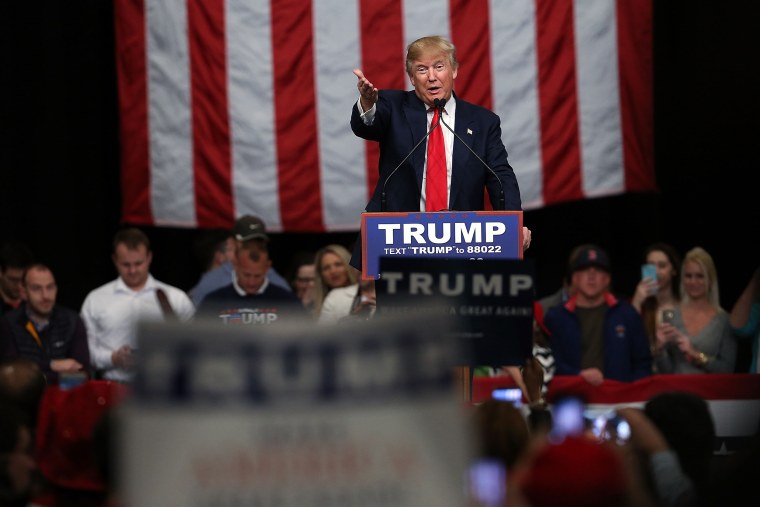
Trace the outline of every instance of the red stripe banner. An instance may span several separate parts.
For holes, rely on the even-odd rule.
[[[652,111],[652,0],[607,1],[537,0],[419,0],[297,1],[235,0],[203,2],[140,0],[114,0],[121,128],[123,220],[129,223],[186,227],[227,227],[241,214],[258,214],[272,231],[309,232],[358,230],[360,215],[377,181],[377,147],[353,136],[348,125],[351,108],[358,98],[352,69],[359,67],[378,88],[411,88],[404,69],[405,45],[422,35],[446,35],[457,45],[460,68],[454,89],[461,98],[494,110],[502,119],[502,137],[519,182],[524,210],[555,203],[634,191],[654,191]]]

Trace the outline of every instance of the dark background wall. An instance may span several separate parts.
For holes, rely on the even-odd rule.
[[[618,292],[630,295],[639,277],[642,251],[649,243],[664,239],[683,251],[700,244],[714,256],[719,271],[722,305],[730,309],[758,263],[758,194],[756,184],[760,109],[757,97],[760,86],[757,60],[760,47],[760,3],[752,1],[722,1],[654,0],[655,156],[659,193],[634,194],[569,203],[526,212],[525,222],[533,231],[535,241],[525,256],[536,260],[539,296],[558,288],[568,251],[580,242],[596,242],[610,252],[613,263],[613,283]],[[60,284],[59,302],[78,309],[88,291],[116,276],[110,261],[110,240],[120,224],[118,117],[112,2],[105,0],[84,0],[73,2],[14,2],[4,6],[0,29],[2,40],[2,100],[3,148],[0,154],[0,239],[16,238],[29,244],[40,259],[52,266]],[[200,269],[191,256],[191,244],[198,231],[166,228],[145,228],[154,245],[153,273],[157,278],[186,289],[196,282]],[[275,266],[284,272],[292,251],[317,248],[332,241],[350,245],[356,234],[277,234],[273,239]]]

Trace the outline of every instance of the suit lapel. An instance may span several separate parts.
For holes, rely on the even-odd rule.
[[[467,163],[470,156],[469,150],[464,146],[460,140],[455,138],[453,148],[452,172],[449,205],[452,209],[456,209],[454,206],[462,186],[461,182],[467,177],[466,173],[468,169]],[[472,114],[472,110],[466,102],[456,96],[456,115],[454,132],[472,149],[474,130],[474,118]]]
[[[427,112],[424,104],[416,95],[413,91],[409,91],[403,107],[404,112],[412,139],[412,146],[415,146],[425,135],[427,131]],[[421,192],[425,157],[425,146],[421,145],[412,155],[408,161],[414,168],[417,180],[418,192]]]

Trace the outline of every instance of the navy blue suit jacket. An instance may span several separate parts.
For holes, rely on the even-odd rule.
[[[365,211],[374,212],[381,211],[381,196],[385,182],[386,208],[387,212],[419,211],[419,205],[426,151],[426,142],[422,143],[388,181],[391,172],[427,133],[427,107],[416,95],[414,91],[382,90],[379,95],[373,124],[368,126],[361,119],[358,107],[354,104],[351,120],[352,131],[359,137],[380,143],[379,182]],[[514,172],[507,159],[507,152],[501,139],[500,117],[488,110],[456,97],[456,112],[455,131],[475,153],[492,168],[498,176],[504,191],[506,210],[521,210],[520,192]],[[451,210],[467,211],[484,210],[484,188],[487,188],[493,209],[500,210],[499,197],[500,186],[497,178],[458,140],[454,140],[449,206]]]

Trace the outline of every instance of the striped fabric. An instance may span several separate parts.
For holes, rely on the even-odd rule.
[[[461,98],[490,108],[502,118],[502,136],[517,176],[525,210],[565,201],[636,191],[654,191],[652,112],[652,0],[203,0],[114,0],[121,128],[123,221],[136,224],[188,227],[229,227],[236,216],[248,213],[260,216],[271,231],[306,232],[358,230],[360,215],[377,180],[377,146],[354,137],[349,127],[350,109],[358,97],[352,68],[360,67],[378,88],[411,88],[403,66],[406,44],[431,32],[449,37],[457,45],[460,67],[454,90]]]

